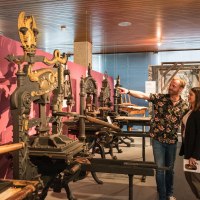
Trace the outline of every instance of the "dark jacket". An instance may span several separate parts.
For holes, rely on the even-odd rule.
[[[185,160],[186,159],[188,159],[192,157],[198,160],[200,160],[200,111],[193,111],[188,118],[185,129],[185,137],[182,148]]]

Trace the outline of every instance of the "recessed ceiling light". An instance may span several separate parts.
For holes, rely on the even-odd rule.
[[[122,22],[118,23],[118,26],[126,27],[127,26],[131,26],[133,24],[130,22]]]
[[[60,27],[61,31],[65,31],[66,29],[66,25],[61,25]]]
[[[160,38],[157,42],[157,46],[161,46],[162,44],[162,40]]]
[[[161,46],[162,45],[161,41],[157,43],[157,46]]]

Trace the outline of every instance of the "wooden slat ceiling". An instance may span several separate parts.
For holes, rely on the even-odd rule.
[[[15,40],[19,40],[17,28],[17,20],[20,11],[25,11],[26,15],[34,15],[39,32],[37,47],[48,52],[53,52],[54,49],[59,49],[60,51],[73,54],[73,44],[77,41],[88,41],[92,43],[93,47],[93,53],[108,53],[131,52],[153,52],[169,50],[179,50],[200,49],[200,0],[33,0],[0,0],[0,34]],[[117,26],[121,22],[129,22],[133,25],[125,27]],[[62,31],[60,27],[66,25],[66,30]],[[157,42],[163,43],[159,46]]]

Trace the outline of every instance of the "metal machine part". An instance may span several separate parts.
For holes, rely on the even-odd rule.
[[[57,50],[54,51],[53,58],[50,60],[43,56],[35,55],[36,51],[36,37],[38,33],[35,21],[33,16],[28,16],[26,17],[24,12],[21,12],[18,19],[18,29],[24,52],[24,55],[16,56],[10,55],[6,58],[11,62],[13,62],[18,65],[17,78],[17,87],[11,96],[10,102],[10,106],[13,123],[13,143],[22,143],[24,144],[23,148],[16,152],[14,152],[13,160],[14,164],[14,179],[35,180],[40,176],[44,183],[43,191],[41,194],[41,198],[45,198],[48,189],[59,174],[65,170],[69,171],[77,165],[76,156],[84,156],[84,143],[78,140],[71,139],[63,133],[62,125],[63,127],[62,116],[57,115],[58,112],[62,112],[63,106],[63,100],[66,99],[69,105],[73,102],[72,95],[70,77],[70,72],[65,67],[68,59],[67,55],[62,54]],[[66,191],[70,193],[67,183],[79,175],[80,169],[78,167],[75,174],[65,174]],[[48,67],[33,70],[37,62],[42,62]],[[49,177],[47,181],[42,178],[44,177]],[[69,199],[73,199],[72,196],[68,194]],[[30,130],[33,130],[34,134],[30,134]]]

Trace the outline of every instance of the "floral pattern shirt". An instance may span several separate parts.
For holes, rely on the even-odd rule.
[[[150,136],[156,140],[163,143],[172,144],[176,143],[178,141],[178,137],[177,133],[181,123],[182,118],[184,115],[188,110],[188,106],[186,102],[181,98],[180,99],[174,106],[173,103],[170,99],[170,95],[168,94],[150,94],[150,100],[148,101],[152,102],[154,110],[150,125]]]

